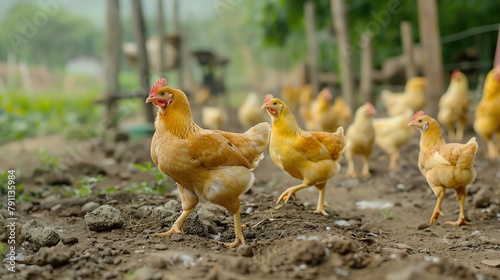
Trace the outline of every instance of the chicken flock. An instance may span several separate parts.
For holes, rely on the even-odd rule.
[[[245,243],[240,220],[240,197],[253,185],[254,179],[253,171],[262,159],[267,146],[273,162],[282,170],[303,183],[288,188],[277,198],[276,205],[282,201],[286,204],[300,190],[314,186],[319,191],[316,212],[328,216],[324,199],[328,180],[340,172],[342,156],[346,153],[347,177],[370,176],[369,160],[375,144],[390,157],[388,170],[399,169],[400,150],[410,139],[413,131],[420,131],[418,167],[437,198],[436,204],[429,223],[434,225],[440,215],[444,215],[440,207],[447,189],[453,189],[456,193],[460,208],[458,220],[448,223],[455,226],[467,224],[464,213],[466,188],[477,177],[474,166],[478,145],[474,136],[465,143],[446,143],[442,133],[440,123],[445,127],[450,141],[461,142],[468,122],[468,83],[466,75],[456,69],[452,74],[448,90],[441,97],[437,120],[424,114],[426,79],[419,77],[408,79],[404,93],[382,92],[381,99],[389,117],[375,118],[376,111],[374,105],[368,102],[359,107],[352,118],[351,110],[341,98],[336,98],[331,105],[332,94],[326,87],[314,98],[311,86],[306,85],[299,88],[283,87],[283,100],[267,94],[261,103],[256,93],[250,93],[238,111],[238,120],[245,129],[245,133],[234,133],[217,130],[227,116],[214,111],[205,113],[209,118],[203,121],[206,130],[194,122],[189,100],[182,90],[167,86],[165,78],[158,79],[153,85],[146,102],[150,102],[158,109],[151,146],[151,157],[157,168],[177,183],[179,197],[182,203],[182,212],[169,231],[155,235],[166,236],[176,233],[184,233],[182,225],[201,199],[223,206],[234,216],[235,241],[224,245],[231,248]],[[475,132],[487,142],[488,157],[494,159],[499,157],[500,144],[494,142],[495,135],[500,142],[500,65],[489,72],[485,80],[482,98],[477,106],[473,125]],[[363,157],[363,167],[361,173],[356,173],[354,166],[354,156]],[[307,129],[303,130],[294,115],[296,111]],[[343,128],[350,124],[345,134]]]

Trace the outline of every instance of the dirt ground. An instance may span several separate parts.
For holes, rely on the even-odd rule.
[[[0,169],[17,168],[23,174],[17,183],[25,183],[23,193],[33,196],[27,201],[17,203],[18,231],[17,265],[15,274],[0,267],[0,279],[389,279],[500,279],[500,162],[485,159],[485,145],[481,141],[477,162],[478,179],[469,188],[466,205],[470,225],[458,227],[445,225],[445,221],[457,219],[458,204],[452,191],[447,192],[442,209],[445,214],[434,226],[427,225],[436,200],[416,166],[419,136],[415,135],[403,150],[400,171],[387,172],[388,156],[376,148],[371,159],[371,177],[360,179],[345,178],[346,162],[342,161],[343,170],[327,184],[326,201],[330,206],[328,217],[313,213],[319,193],[314,188],[303,190],[286,205],[274,205],[282,190],[299,182],[277,168],[267,155],[255,171],[256,183],[242,198],[242,222],[247,226],[243,231],[247,244],[235,249],[226,249],[220,242],[231,242],[234,237],[232,218],[226,211],[203,201],[185,224],[186,234],[162,238],[151,234],[168,230],[171,222],[159,220],[153,213],[159,205],[180,213],[180,206],[174,186],[164,195],[119,190],[133,182],[152,181],[152,176],[131,167],[131,163],[142,163],[148,160],[150,138],[120,142],[111,147],[93,146],[94,141],[67,143],[54,135],[0,147]],[[125,222],[121,228],[98,232],[90,231],[85,224],[83,205],[90,201],[102,205],[110,205],[121,211]],[[61,162],[68,158],[69,151],[79,151],[79,156],[70,161],[63,180],[54,179],[53,174],[32,173],[37,163],[33,156],[37,146],[46,146],[52,153],[61,155]],[[43,226],[55,229],[62,239],[56,246],[33,251],[20,232],[20,226],[33,219]],[[83,175],[95,176],[99,174],[106,176],[106,180],[97,184],[95,191],[114,185],[119,186],[118,193],[65,197],[52,185],[70,184],[74,187]],[[8,214],[3,208],[0,219],[5,223]],[[226,129],[234,131],[240,128],[232,122]]]

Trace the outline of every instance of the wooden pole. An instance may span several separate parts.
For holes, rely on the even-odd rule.
[[[184,45],[183,38],[181,29],[179,16],[180,14],[179,0],[174,0],[173,5],[174,3],[173,10],[173,17],[175,33],[179,38],[179,48],[177,53],[178,57],[178,80],[179,84],[178,87],[182,89],[184,88],[184,58],[185,54],[184,49],[183,51]]]
[[[106,28],[105,45],[103,62],[104,66],[106,111],[104,113],[104,128],[117,128],[116,103],[113,97],[119,90],[119,83],[118,78],[120,65],[121,45],[121,34],[119,8],[119,0],[108,0],[107,3]]]
[[[423,66],[424,74],[427,80],[427,99],[426,114],[433,117],[436,117],[438,112],[438,101],[444,91],[443,76],[442,53],[441,48],[438,17],[437,6],[436,0],[418,0],[419,20],[419,30],[421,41],[421,46],[423,53]]]
[[[132,13],[134,24],[134,32],[138,51],[137,55],[138,63],[138,72],[140,83],[141,89],[146,93],[150,87],[149,78],[149,69],[148,56],[146,48],[146,41],[145,26],[142,9],[141,0],[132,0]],[[150,104],[144,104],[145,115],[148,122],[154,122],[154,116],[153,106]]]
[[[372,41],[372,37],[368,34],[364,32],[361,36],[361,62],[360,85],[360,90],[362,97],[363,102],[369,102],[374,103],[373,86],[373,60]]]
[[[494,61],[494,66],[499,65],[500,65],[500,24],[499,27],[499,31],[497,39],[496,49]]]
[[[161,76],[165,76],[166,67],[165,56],[165,25],[163,9],[163,0],[157,0],[157,18],[158,16],[157,25],[157,34],[159,42],[159,64],[158,71],[160,75]]]
[[[333,18],[333,25],[337,38],[337,42],[341,49],[340,56],[340,66],[342,86],[342,95],[347,104],[354,110],[355,109],[354,88],[354,80],[352,66],[352,55],[350,51],[351,47],[347,26],[348,20],[344,0],[330,0],[331,4],[331,15]]]
[[[403,21],[400,25],[400,30],[402,42],[403,49],[403,53],[405,64],[405,69],[406,79],[416,76],[416,72],[413,51],[414,53],[413,44],[413,35],[412,26],[409,21]]]
[[[308,49],[307,68],[308,66],[309,81],[312,86],[313,90],[313,94],[319,93],[318,72],[317,62],[318,52],[318,45],[316,35],[315,17],[314,10],[314,1],[307,1],[304,5],[305,18],[306,22],[306,28]]]

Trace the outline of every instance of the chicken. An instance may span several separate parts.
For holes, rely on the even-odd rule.
[[[373,119],[373,123],[375,131],[375,142],[384,152],[388,153],[390,157],[389,170],[395,170],[399,168],[398,163],[400,156],[400,148],[409,141],[411,133],[410,128],[406,125],[412,117],[413,113],[412,109],[407,109],[404,113],[390,117]]]
[[[356,177],[356,173],[354,167],[354,155],[363,155],[363,167],[361,176],[370,176],[369,167],[369,159],[372,151],[372,147],[375,137],[375,133],[374,126],[372,122],[372,116],[377,112],[372,104],[367,102],[362,106],[358,108],[355,114],[354,120],[347,130],[346,134],[347,138],[346,157],[348,163],[348,167],[346,175],[350,177]]]
[[[486,140],[488,149],[488,156],[492,159],[499,157],[500,143],[500,65],[497,65],[494,69],[489,72],[485,80],[482,99],[478,104],[476,108],[475,114],[474,129],[476,133]],[[495,133],[498,141],[496,148],[493,138]]]
[[[443,138],[439,123],[434,119],[419,111],[413,117],[407,126],[415,126],[421,133],[418,163],[419,169],[426,179],[433,192],[437,197],[437,201],[430,220],[431,225],[435,223],[440,215],[444,215],[441,210],[442,201],[445,195],[445,189],[454,189],[460,206],[459,217],[457,221],[445,223],[455,226],[469,224],[465,219],[464,207],[466,195],[466,187],[475,180],[476,174],[474,167],[476,154],[478,147],[475,137],[471,138],[466,144],[453,143],[447,144]]]
[[[404,93],[394,93],[387,90],[382,91],[381,96],[382,102],[387,109],[389,116],[397,115],[402,113],[408,108],[412,109],[414,113],[415,112],[423,109],[426,103],[426,94],[425,96],[426,80],[421,77],[413,77],[408,80],[406,84]]]
[[[338,127],[346,125],[350,121],[351,115],[351,110],[340,97],[336,98],[332,107],[329,102],[332,98],[332,94],[328,88],[324,88],[318,95],[311,105],[309,113],[307,115],[303,115],[305,124],[307,130],[334,132]]]
[[[158,109],[155,125],[156,130],[151,143],[151,157],[157,168],[176,182],[182,206],[182,212],[169,231],[155,235],[158,236],[168,236],[174,233],[184,233],[182,226],[185,220],[195,208],[201,198],[224,207],[234,216],[235,241],[224,245],[228,247],[234,247],[245,242],[240,223],[240,196],[250,188],[255,180],[252,170],[256,168],[269,142],[270,126],[267,122],[258,124],[242,134],[226,132],[217,130],[206,130],[201,128],[193,121],[190,106],[185,93],[180,90],[166,86],[166,79],[158,79],[152,87],[145,103],[152,102]]]
[[[313,89],[311,85],[307,84],[301,87],[300,97],[299,114],[302,120],[306,120],[310,119],[310,109],[312,101]]]
[[[220,129],[226,122],[227,124],[227,114],[225,110],[219,107],[214,107],[206,106],[202,108],[202,122],[204,126],[210,129]]]
[[[324,203],[326,182],[340,171],[340,161],[345,149],[346,141],[344,134],[343,128],[339,127],[335,133],[321,132],[310,132],[302,130],[288,107],[283,101],[268,94],[265,98],[262,108],[266,109],[272,120],[272,124],[270,144],[270,152],[271,158],[277,166],[295,178],[302,180],[302,184],[288,188],[278,198],[276,204],[284,200],[285,204],[289,201],[290,197],[294,195],[299,190],[314,186],[319,190],[319,197],[317,207],[315,213],[320,213],[324,215],[328,215],[324,208],[327,207]]]
[[[200,86],[195,92],[194,96],[194,100],[196,105],[201,107],[207,105],[210,99],[211,95],[211,91],[209,87],[207,86]]]
[[[440,98],[439,105],[439,112],[437,117],[438,121],[446,127],[448,134],[448,139],[452,141],[461,141],[463,137],[464,128],[467,124],[468,106],[468,81],[467,76],[458,70],[454,70],[451,76],[450,84],[445,94]]]
[[[241,125],[246,129],[247,129],[257,124],[266,120],[265,114],[260,107],[259,101],[256,92],[250,92],[244,102],[240,107],[238,111],[238,119]]]
[[[300,88],[296,88],[294,87],[289,85],[285,85],[282,89],[282,95],[285,100],[290,104],[292,110],[294,110],[299,106],[300,100]]]

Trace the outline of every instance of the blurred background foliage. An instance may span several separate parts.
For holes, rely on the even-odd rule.
[[[67,72],[67,62],[78,57],[90,57],[102,62],[106,11],[106,2],[100,0],[78,1],[61,1],[56,12],[49,15],[46,23],[36,27],[36,34],[19,44],[14,43],[15,34],[22,34],[26,21],[33,22],[34,15],[43,10],[42,4],[58,0],[7,0],[0,3],[0,143],[44,133],[55,133],[69,129],[78,130],[83,126],[92,127],[101,119],[102,107],[93,102],[103,95],[102,72],[88,76]],[[272,69],[289,72],[305,61],[307,50],[303,7],[306,0],[231,1],[227,0],[185,0],[180,2],[181,9],[180,22],[190,50],[209,49],[230,59],[226,77],[226,85],[231,98],[252,89],[252,83],[258,83],[260,79],[250,80],[252,72]],[[438,0],[440,31],[443,41],[443,61],[446,71],[452,71],[455,63],[468,55],[476,56],[482,63],[478,70],[483,73],[491,67],[499,22],[500,1],[463,0],[451,1]],[[401,54],[400,21],[407,20],[412,23],[415,42],[419,41],[417,10],[417,1],[387,0],[374,1],[364,0],[346,0],[350,38],[353,49],[359,48],[361,32],[372,31],[376,67],[379,68],[384,60],[392,56]],[[339,52],[332,26],[330,0],[314,0],[319,46],[319,66],[322,71],[338,72],[338,58]],[[34,80],[31,86],[23,85],[19,75],[8,81],[2,78],[2,65],[7,65],[9,53],[17,63],[24,63],[30,67],[42,67],[50,73],[52,82],[49,87],[43,87]],[[121,90],[127,91],[139,88],[139,80],[134,69],[122,55],[121,72],[119,78]],[[134,42],[133,23],[130,10],[130,1],[121,0],[122,42]],[[156,33],[156,1],[143,1],[148,38]],[[173,21],[172,0],[165,0],[166,31],[170,34],[174,32]],[[200,84],[202,72],[192,60],[187,71],[193,84]],[[142,100],[127,101],[124,117],[140,112]],[[168,70],[166,74],[174,85],[177,80],[176,71]],[[359,67],[359,56],[354,56],[356,74]],[[470,33],[460,33],[472,28],[478,28]],[[398,12],[388,13],[389,7],[393,7]],[[373,22],[379,22],[379,28],[374,27]]]

